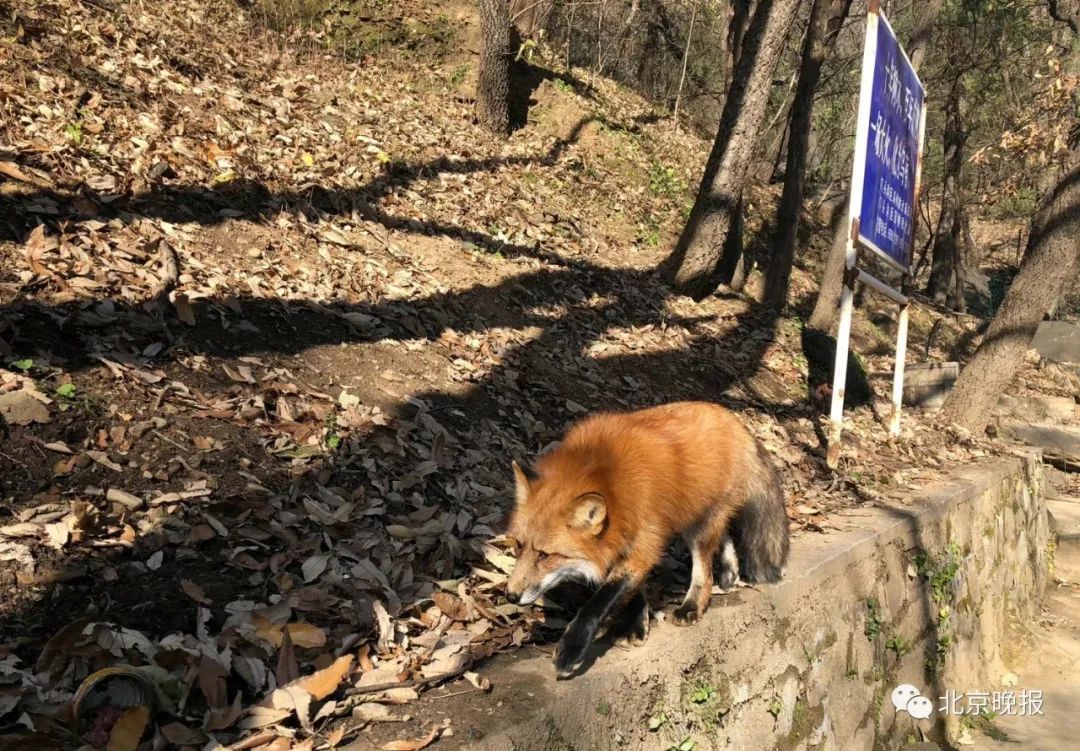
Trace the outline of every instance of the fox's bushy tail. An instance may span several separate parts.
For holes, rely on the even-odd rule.
[[[789,521],[786,513],[781,482],[762,445],[755,441],[754,457],[746,468],[746,501],[731,523],[730,533],[738,558],[741,578],[747,582],[774,582],[780,579],[789,553]]]

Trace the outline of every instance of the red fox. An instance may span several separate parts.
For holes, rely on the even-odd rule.
[[[569,625],[555,652],[556,673],[562,678],[577,672],[601,623],[621,605],[632,643],[647,638],[649,618],[642,585],[675,535],[683,536],[692,554],[691,586],[674,615],[675,624],[687,625],[697,621],[710,603],[715,553],[722,548],[720,584],[727,589],[739,576],[749,582],[778,581],[789,552],[789,530],[781,486],[764,450],[735,415],[717,404],[684,401],[626,413],[599,413],[574,424],[560,444],[529,469],[513,462],[517,498],[507,531],[516,548],[517,560],[507,585],[507,600],[528,605],[560,582],[575,579],[598,587]]]

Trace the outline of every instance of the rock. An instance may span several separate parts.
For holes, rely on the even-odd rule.
[[[1058,363],[1080,363],[1080,325],[1062,321],[1043,321],[1039,326],[1031,344],[1043,359]]]
[[[905,368],[904,379],[903,404],[930,410],[938,409],[953,386],[959,374],[959,365],[956,361],[944,363],[926,363],[910,365]]]
[[[1073,419],[1076,408],[1075,400],[1067,397],[1039,396],[1020,397],[1005,395],[1000,398],[997,410],[999,414],[1016,420],[1055,423],[1067,422]]]
[[[8,424],[24,426],[34,423],[47,423],[52,421],[47,407],[25,390],[0,394],[0,415]]]
[[[977,310],[992,313],[992,302],[991,277],[977,268],[970,267],[965,270],[965,297],[969,310]]]
[[[1056,383],[1064,388],[1071,390],[1075,397],[1080,397],[1080,363],[1059,363],[1044,359],[1040,362],[1042,370]]]
[[[1080,431],[1047,424],[1031,424],[1015,421],[1004,421],[1001,425],[1002,432],[1006,435],[1029,445],[1040,448],[1047,458],[1066,462],[1071,465],[1080,466]]]

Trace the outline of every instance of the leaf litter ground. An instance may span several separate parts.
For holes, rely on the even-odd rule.
[[[826,533],[841,509],[910,491],[993,448],[913,417],[900,441],[887,442],[881,418],[889,350],[864,320],[860,342],[872,377],[864,406],[854,412],[841,476],[828,472],[822,462],[820,413],[795,319],[769,316],[749,296],[721,295],[699,304],[671,295],[652,272],[679,229],[707,147],[608,81],[533,68],[528,124],[502,145],[471,124],[469,57],[429,60],[394,51],[348,63],[263,31],[238,7],[181,0],[168,6],[57,1],[5,4],[0,50],[0,326],[0,393],[8,419],[0,451],[0,727],[19,748],[90,745],[134,749],[141,738],[192,748],[324,749],[359,737],[363,746],[409,749],[470,739],[460,718],[485,706],[484,658],[557,637],[566,610],[514,607],[501,594],[513,562],[497,538],[506,509],[509,459],[535,456],[582,413],[687,398],[716,399],[740,411],[782,469],[796,533]],[[157,715],[108,707],[72,721],[70,701],[85,677],[114,664],[132,667],[159,691]],[[677,550],[655,583],[657,604],[672,599],[687,578]],[[421,4],[419,16],[465,40],[476,22],[462,11],[445,21]],[[763,189],[750,200],[750,230],[759,232],[777,196]],[[812,274],[798,268],[793,281],[800,306],[813,298]],[[498,701],[528,700],[505,686]]]

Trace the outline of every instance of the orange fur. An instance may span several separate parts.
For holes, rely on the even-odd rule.
[[[508,586],[510,597],[532,601],[558,573],[576,567],[579,577],[601,583],[622,577],[635,592],[658,562],[675,534],[685,537],[694,557],[694,581],[685,604],[676,614],[676,622],[693,622],[707,607],[712,585],[712,562],[734,515],[755,498],[778,494],[778,485],[759,445],[736,416],[717,404],[685,401],[632,412],[595,414],[572,427],[561,444],[536,462],[536,477],[530,478],[515,464],[518,500],[508,531],[519,546],[519,557]],[[787,536],[785,516],[781,553],[773,557],[786,558]]]

